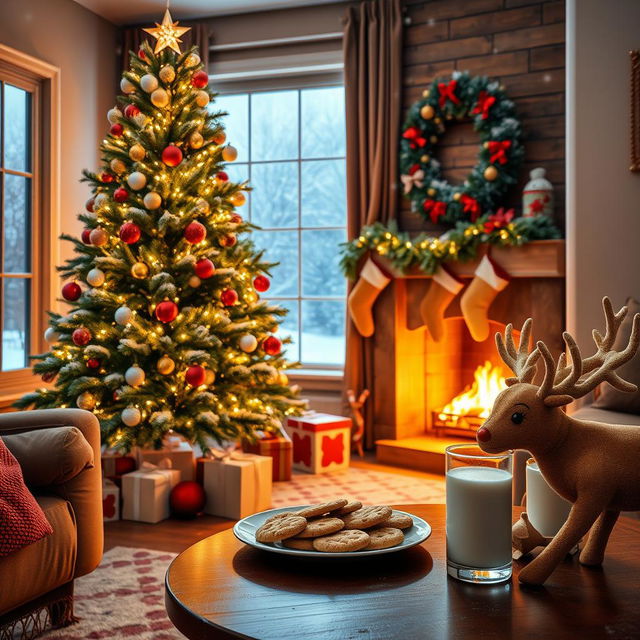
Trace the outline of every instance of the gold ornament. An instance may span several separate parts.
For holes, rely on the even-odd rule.
[[[186,66],[190,68],[194,67],[200,64],[201,60],[199,56],[197,54],[193,53],[187,57],[187,58],[185,62]]]
[[[132,265],[131,270],[131,274],[134,278],[139,279],[144,279],[148,276],[149,272],[149,268],[145,263],[141,262],[137,262]]]
[[[205,91],[201,90],[196,95],[196,99],[195,99],[197,106],[202,108],[206,107],[210,100],[209,94]]]
[[[205,379],[204,384],[209,386],[213,384],[215,381],[215,372],[209,369],[205,369]]]
[[[165,375],[169,375],[174,371],[175,367],[175,362],[169,357],[165,355],[160,358],[157,363],[157,369],[160,374]]]
[[[165,108],[169,103],[169,95],[165,89],[159,88],[154,90],[151,94],[150,98],[153,105],[159,108]]]
[[[442,119],[440,117],[436,117],[434,120],[434,121],[436,124],[440,124],[442,123]]]
[[[426,120],[429,120],[433,118],[435,114],[435,111],[432,105],[425,105],[421,108],[420,113],[421,117]]]
[[[423,90],[422,94],[424,98],[428,98],[430,93],[431,92],[427,89]]]
[[[462,195],[458,192],[456,192],[455,194],[454,192],[453,199],[455,201],[459,201],[461,196]]]
[[[120,174],[126,171],[126,166],[124,162],[119,158],[115,158],[111,160],[110,165],[111,169],[117,174]]]
[[[232,162],[236,160],[238,153],[236,148],[230,145],[223,149],[222,155],[223,159],[227,162]]]
[[[490,182],[495,180],[498,176],[498,171],[495,166],[491,165],[485,169],[483,174],[485,179],[485,180],[490,181]]]
[[[156,192],[149,192],[144,196],[143,201],[144,205],[147,209],[152,210],[158,209],[162,203],[162,199],[160,195]]]
[[[486,141],[483,143],[483,147],[486,149],[490,148],[489,147],[489,143],[490,142]]]
[[[192,133],[189,139],[189,145],[194,149],[198,149],[202,147],[204,143],[204,138],[200,133],[196,131],[196,132]]]
[[[160,79],[163,83],[168,84],[173,82],[176,76],[174,68],[170,65],[165,65],[160,69],[159,74]]]
[[[201,284],[201,280],[198,276],[194,275],[193,275],[189,278],[188,283],[192,288],[198,288]]]
[[[145,158],[146,152],[142,145],[135,143],[129,150],[129,156],[131,160],[137,162],[141,161]]]
[[[421,159],[421,162],[426,164],[427,163],[430,161],[430,156],[425,154],[426,155],[421,156],[420,161]]]
[[[168,8],[167,8],[164,15],[163,20],[161,24],[157,23],[155,28],[147,28],[142,29],[157,39],[154,52],[156,54],[168,47],[180,55],[181,52],[179,45],[181,41],[179,37],[191,29],[187,27],[179,27],[179,22],[177,21],[174,23]]]
[[[230,196],[230,202],[235,206],[241,206],[245,204],[246,202],[246,197],[244,193],[240,191],[238,191]]]
[[[436,190],[433,188],[429,188],[427,192],[429,196],[431,196],[432,197],[436,195]]]
[[[436,144],[438,141],[438,140],[437,136],[433,135],[430,137],[430,141],[432,144]]]
[[[224,131],[220,131],[212,138],[213,142],[217,145],[221,145],[225,142],[227,137],[225,132]]]
[[[92,230],[89,235],[90,241],[92,245],[97,246],[102,246],[106,245],[109,239],[108,233],[102,228],[99,227]]]
[[[96,398],[91,392],[85,391],[78,396],[76,401],[76,405],[81,409],[87,410],[91,410],[95,407],[96,403]]]
[[[280,385],[285,386],[288,384],[288,377],[284,372],[280,372],[279,377],[279,379]]]

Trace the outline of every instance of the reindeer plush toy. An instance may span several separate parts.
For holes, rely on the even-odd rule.
[[[601,564],[609,536],[621,511],[640,510],[640,428],[636,426],[613,425],[573,419],[560,408],[593,390],[601,382],[606,381],[617,389],[632,392],[638,388],[617,375],[615,370],[635,356],[640,340],[640,313],[634,317],[629,342],[622,352],[613,350],[616,334],[627,312],[626,306],[615,314],[610,301],[606,296],[603,301],[606,326],[605,336],[594,330],[593,335],[597,350],[592,356],[583,359],[573,337],[565,332],[563,336],[570,359],[563,353],[556,364],[547,346],[541,342],[529,353],[531,318],[524,323],[517,350],[514,343],[511,324],[506,328],[504,341],[501,334],[496,335],[497,347],[501,357],[516,375],[506,380],[508,388],[497,397],[490,416],[476,434],[479,445],[485,452],[496,453],[511,449],[526,449],[534,456],[544,477],[556,492],[574,504],[566,522],[545,549],[519,573],[519,580],[527,584],[542,585],[566,555],[591,528],[589,538],[580,555],[580,563],[592,566]],[[539,359],[544,362],[544,377],[539,385],[533,383]]]

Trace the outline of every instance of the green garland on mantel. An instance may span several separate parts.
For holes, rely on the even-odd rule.
[[[374,251],[388,260],[396,270],[403,273],[415,266],[431,276],[443,262],[458,261],[464,262],[471,261],[476,257],[479,245],[486,244],[500,246],[520,246],[535,240],[560,239],[562,234],[547,216],[513,218],[513,212],[500,209],[494,214],[482,216],[474,222],[458,222],[455,227],[438,237],[430,236],[423,233],[413,238],[407,233],[398,231],[395,221],[386,226],[382,222],[363,227],[358,238],[341,244],[340,266],[345,276],[352,280],[356,279],[358,262],[363,255],[370,251]]]

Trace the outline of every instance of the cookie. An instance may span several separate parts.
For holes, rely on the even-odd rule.
[[[407,529],[413,526],[413,522],[412,518],[408,515],[394,512],[388,519],[379,525],[381,527],[390,527],[398,529]]]
[[[382,527],[368,532],[370,537],[370,542],[366,548],[367,550],[384,549],[395,546],[403,542],[404,539],[404,535],[400,529],[389,527]]]
[[[298,534],[297,538],[315,538],[328,535],[337,532],[344,528],[344,523],[340,518],[332,517],[324,517],[314,520],[308,521],[306,528],[302,532]]]
[[[316,551],[327,552],[348,552],[361,550],[369,544],[370,537],[366,532],[358,530],[343,530],[328,536],[317,538],[313,540],[313,547]]]
[[[377,525],[388,520],[392,513],[391,507],[379,505],[377,506],[366,506],[346,515],[342,516],[345,525],[345,529],[366,529]]]
[[[298,516],[307,517],[321,516],[344,506],[349,502],[345,499],[340,499],[310,506],[296,512]]]
[[[307,524],[306,519],[296,514],[288,512],[284,512],[279,514],[274,515],[264,522],[262,526],[257,529],[255,536],[257,541],[265,543],[278,541],[295,536],[306,528]]]
[[[289,538],[282,541],[282,545],[287,548],[308,551],[314,551],[313,543],[313,539],[302,539],[298,537]]]
[[[344,506],[334,511],[333,511],[331,515],[344,515],[356,511],[362,507],[362,502],[353,500],[355,501],[350,501]]]

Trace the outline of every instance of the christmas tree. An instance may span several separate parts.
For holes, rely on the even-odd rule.
[[[75,256],[58,269],[67,280],[61,295],[72,307],[66,315],[51,313],[45,337],[52,350],[35,358],[34,372],[56,385],[25,395],[16,405],[40,408],[76,406],[93,411],[101,423],[103,442],[127,451],[134,446],[159,446],[170,429],[207,449],[212,437],[220,442],[250,436],[257,430],[277,430],[286,415],[299,413],[304,405],[288,382],[285,370],[293,365],[283,357],[282,341],[274,334],[287,311],[259,299],[269,289],[269,264],[247,236],[253,227],[234,210],[245,203],[247,185],[230,183],[223,166],[238,154],[227,142],[219,114],[209,108],[213,95],[195,47],[181,54],[175,37],[181,34],[166,13],[162,26],[149,30],[158,39],[154,50],[148,43],[130,56],[131,68],[123,74],[118,106],[108,112],[110,131],[100,148],[103,165],[98,173],[84,172],[94,192],[79,218],[86,226],[80,239],[62,235],[75,245]]]

